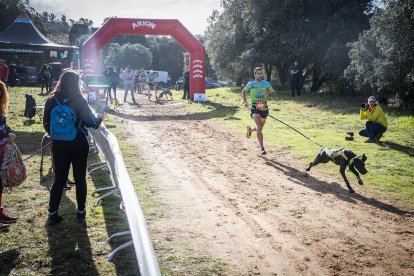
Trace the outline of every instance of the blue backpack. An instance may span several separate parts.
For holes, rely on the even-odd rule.
[[[62,104],[58,101],[56,97],[54,97],[58,105],[54,107],[51,112],[50,127],[50,135],[52,140],[67,141],[73,141],[76,137],[76,136],[81,124],[81,119],[79,122],[78,126],[75,125],[76,120],[76,116],[75,112],[71,108],[66,105],[67,99],[64,100]]]

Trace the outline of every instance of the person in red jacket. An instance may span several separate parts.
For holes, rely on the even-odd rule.
[[[9,69],[4,60],[2,58],[0,61],[0,81],[4,82],[2,83],[6,83],[6,82],[8,78],[9,73]]]

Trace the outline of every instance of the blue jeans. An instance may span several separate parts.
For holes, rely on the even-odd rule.
[[[128,93],[129,90],[131,93],[132,100],[135,101],[134,92],[134,85],[133,83],[131,84],[124,84],[124,90],[125,88],[124,96],[124,100],[126,100]]]
[[[366,129],[362,129],[359,133],[359,135],[366,137],[369,137],[369,139],[374,140],[376,140],[377,134],[381,133],[381,134],[385,132],[387,129],[386,127],[379,123],[372,121],[367,121],[366,124]]]

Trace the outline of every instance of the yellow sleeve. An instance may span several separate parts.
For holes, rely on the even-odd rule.
[[[367,110],[363,110],[361,107],[360,112],[360,119],[363,120],[368,119],[367,116]]]

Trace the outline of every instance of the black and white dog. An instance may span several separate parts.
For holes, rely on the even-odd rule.
[[[311,167],[315,166],[320,163],[327,163],[331,161],[340,166],[340,173],[343,178],[350,193],[354,193],[355,192],[352,187],[351,187],[345,174],[345,170],[348,165],[350,170],[353,174],[354,173],[358,181],[358,184],[363,185],[363,182],[358,173],[358,172],[364,175],[368,172],[365,167],[365,162],[367,158],[364,153],[362,156],[358,157],[351,150],[345,149],[327,149],[325,148],[320,151],[313,162],[310,163],[306,171],[310,171]]]

